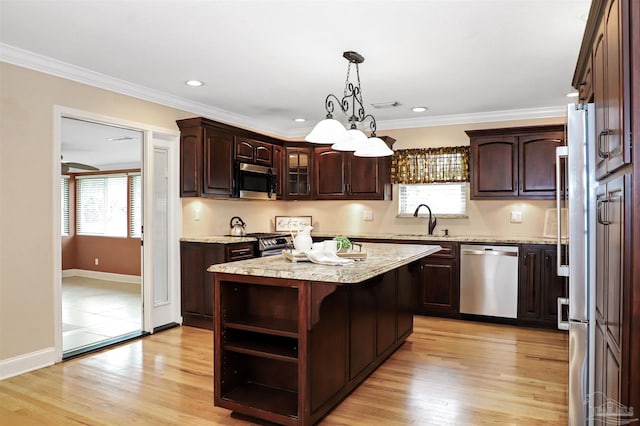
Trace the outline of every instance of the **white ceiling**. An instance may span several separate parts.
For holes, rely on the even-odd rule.
[[[379,129],[416,127],[453,122],[468,122],[512,118],[529,118],[562,115],[586,22],[590,0],[506,0],[340,1],[336,0],[256,1],[141,1],[59,1],[0,0],[0,60],[35,68],[162,103],[225,122],[287,137],[301,137],[324,115],[324,99],[328,93],[342,94],[348,64],[341,52],[354,49],[366,58],[359,71],[367,110],[376,117]],[[391,109],[374,109],[368,104],[397,101],[402,106]],[[190,78],[204,81],[204,87],[192,88],[183,83]],[[419,114],[409,111],[412,106],[427,106],[429,111]],[[296,117],[307,118],[307,123],[294,123]]]

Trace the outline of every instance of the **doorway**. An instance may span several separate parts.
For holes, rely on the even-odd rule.
[[[59,250],[60,279],[57,288],[56,352],[62,360],[148,333],[172,323],[180,323],[179,296],[179,237],[179,199],[170,189],[177,186],[177,132],[59,107],[54,112],[54,149],[61,170],[59,198]],[[143,224],[153,231],[143,236]]]

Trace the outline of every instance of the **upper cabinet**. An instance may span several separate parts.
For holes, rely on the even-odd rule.
[[[510,199],[514,198],[531,199],[554,199],[556,190],[555,175],[555,148],[564,144],[564,125],[542,126],[466,131],[470,138],[471,186],[471,199]]]
[[[233,190],[233,135],[220,128],[208,124],[204,119],[197,118],[182,120],[178,120],[177,123],[181,131],[180,144],[180,197],[231,197]]]
[[[315,147],[313,154],[314,170],[314,199],[372,199],[381,200],[390,198],[390,178],[388,164],[389,158],[355,157],[352,152],[344,152],[332,150],[329,146]]]
[[[235,144],[235,159],[240,162],[261,165],[268,167],[272,167],[274,165],[273,156],[273,146],[272,144],[241,137],[236,137]]]
[[[284,155],[285,177],[285,183],[284,198],[289,199],[312,199],[311,186],[311,147],[299,145],[301,146],[286,146]]]
[[[630,135],[628,131],[624,131],[624,106],[623,67],[621,19],[621,1],[613,0],[606,7],[603,20],[598,28],[593,46],[592,64],[593,70],[591,77],[588,73],[588,67],[582,80],[587,85],[590,77],[593,85],[595,109],[596,152],[596,178],[601,178],[613,172],[625,164],[630,162],[630,138],[624,135]]]
[[[251,163],[274,168],[274,146],[280,141],[245,130],[230,126],[200,117],[188,119],[178,120],[177,124],[180,129],[180,197],[198,197],[229,198],[234,196],[234,168],[235,162]],[[279,167],[276,161],[275,168]],[[280,170],[275,170],[278,175]]]

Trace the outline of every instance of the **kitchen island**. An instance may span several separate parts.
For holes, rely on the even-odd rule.
[[[343,266],[318,265],[305,262],[291,263],[281,255],[213,265],[207,270],[214,273],[214,403],[237,413],[285,425],[313,425],[334,407],[400,346],[413,330],[413,282],[411,270],[421,258],[441,250],[437,245],[387,244],[370,243],[363,246],[368,259]]]

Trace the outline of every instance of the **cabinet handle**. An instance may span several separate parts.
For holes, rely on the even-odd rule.
[[[604,207],[605,209],[605,203],[609,203],[610,200],[607,199],[598,201],[597,206],[597,222],[603,225],[609,225],[610,223],[608,220],[604,219],[603,220],[603,216],[602,212]]]
[[[597,146],[598,156],[601,158],[605,159],[609,157],[609,152],[607,151],[603,151],[602,148],[602,141],[603,137],[608,135],[610,134],[610,130],[609,129],[605,129],[600,132],[598,139]]]

